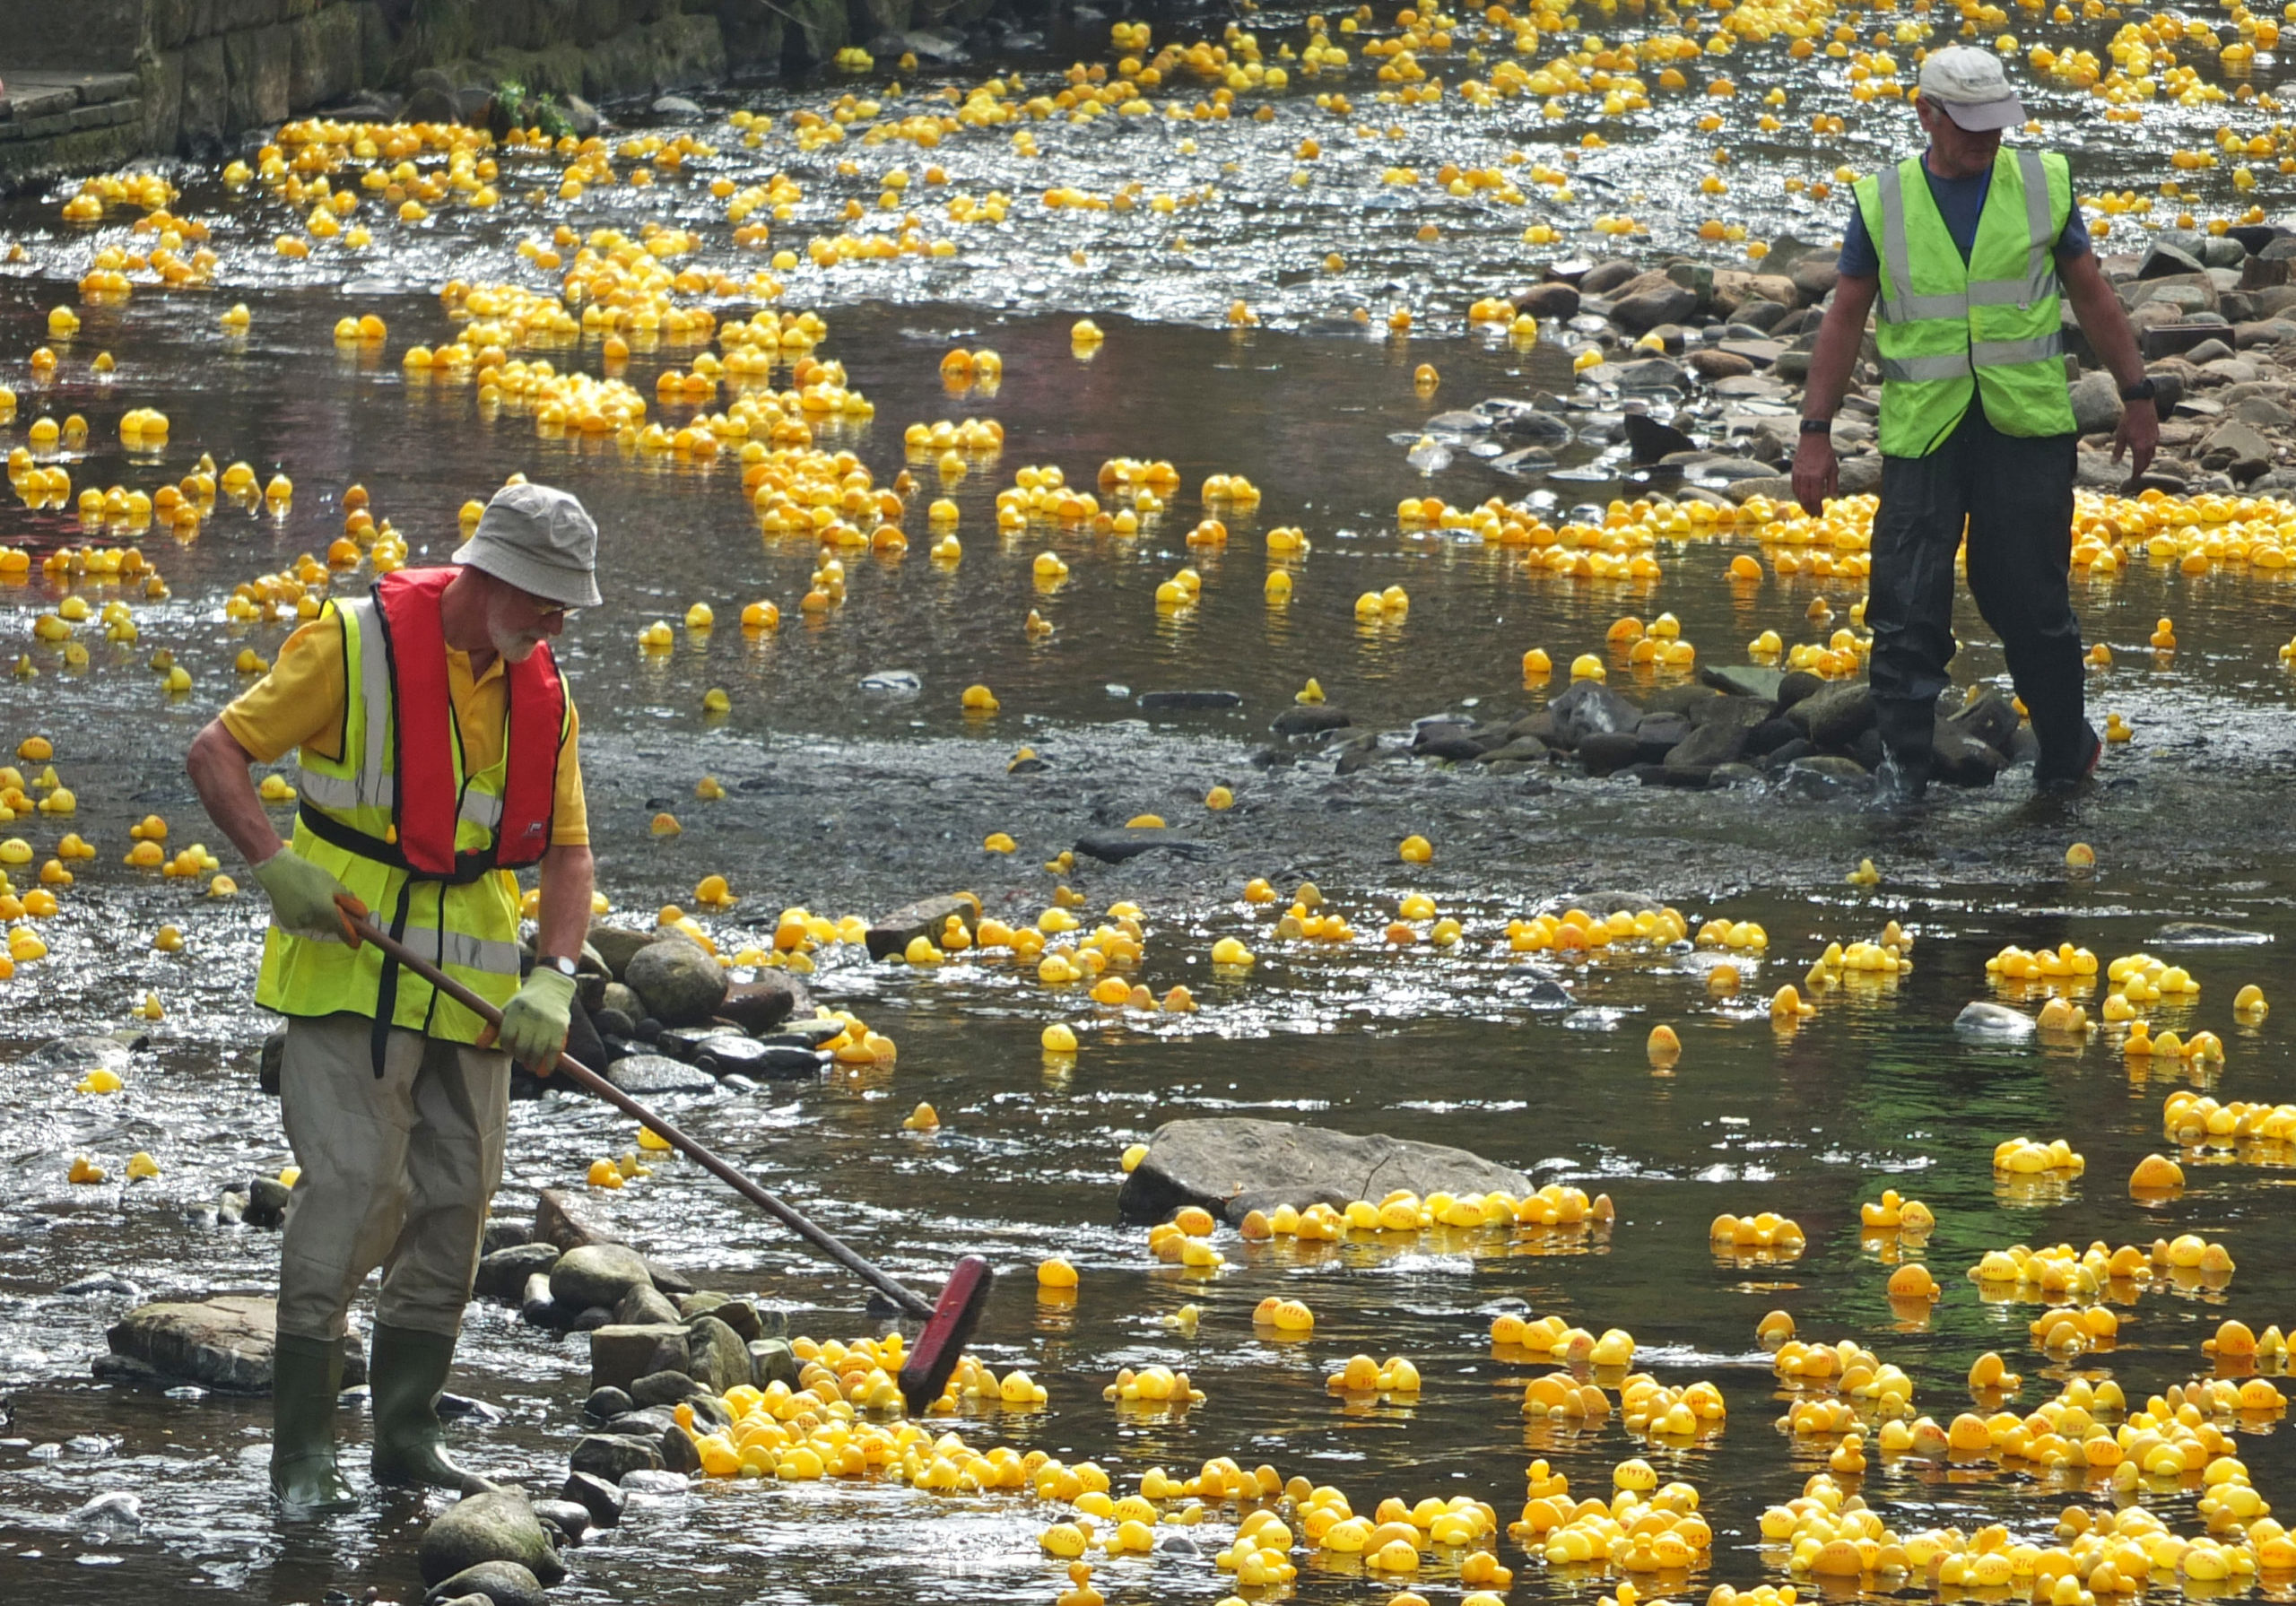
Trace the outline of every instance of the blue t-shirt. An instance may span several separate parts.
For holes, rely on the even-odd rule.
[[[1930,169],[1925,158],[1922,170],[1940,214],[1967,265],[1989,189],[1992,169],[1966,178],[1944,178]],[[1837,267],[1844,276],[1878,277],[1881,260],[1865,223],[1862,210],[1853,200]],[[2091,239],[2077,203],[2069,208],[2067,221],[2052,253],[2059,265],[2092,249]]]

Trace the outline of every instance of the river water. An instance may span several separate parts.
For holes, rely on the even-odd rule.
[[[413,1548],[426,1507],[409,1496],[317,1526],[283,1526],[265,1508],[266,1411],[221,1396],[186,1400],[88,1380],[126,1292],[61,1293],[111,1272],[150,1296],[265,1290],[277,1246],[266,1232],[202,1225],[198,1212],[288,1157],[273,1107],[253,1085],[265,1021],[247,1002],[262,918],[120,863],[129,825],[208,837],[178,755],[285,626],[236,624],[230,590],[340,533],[354,482],[419,561],[451,548],[455,510],[510,472],[576,490],[600,517],[604,605],[576,619],[561,654],[579,699],[603,887],[626,919],[686,900],[702,874],[725,872],[744,901],[707,922],[724,942],[754,941],[782,907],[873,914],[959,885],[1022,920],[1051,900],[1039,864],[1077,833],[1153,809],[1212,848],[1198,861],[1086,864],[1072,876],[1091,913],[1138,901],[1149,932],[1140,977],[1189,984],[1195,1015],[1118,1016],[1008,966],[872,967],[831,949],[812,978],[900,1045],[897,1065],[674,1113],[901,1274],[930,1287],[954,1255],[987,1253],[1008,1273],[978,1350],[1048,1391],[1043,1408],[962,1417],[974,1443],[1183,1474],[1210,1456],[1342,1489],[1358,1509],[1465,1493],[1512,1521],[1534,1457],[1591,1493],[1631,1454],[1699,1489],[1716,1536],[1711,1563],[1655,1588],[1785,1582],[1762,1508],[1798,1493],[1825,1458],[1772,1427],[1784,1408],[1755,1322],[1792,1314],[1805,1339],[1855,1338],[1914,1377],[1941,1423],[1970,1406],[1964,1379],[1999,1350],[2031,1410],[2074,1374],[2118,1378],[2133,1402],[2209,1369],[2200,1341],[2228,1315],[2258,1329],[2294,1316],[2283,1149],[2187,1155],[2179,1199],[2133,1201],[2124,1185],[2161,1136],[2161,1099],[2188,1083],[2124,1057],[2118,1028],[2084,1046],[1983,1046],[1949,1027],[2002,944],[2152,948],[2165,920],[2296,933],[2278,849],[2291,743],[2277,645],[2291,631],[2274,571],[2140,562],[2075,586],[2085,629],[2117,655],[2093,679],[2137,730],[2071,808],[2035,807],[2018,775],[1905,823],[1758,793],[1693,794],[1382,768],[1352,779],[1248,762],[1268,721],[1311,675],[1365,727],[1536,704],[1518,664],[1601,651],[1610,622],[1674,612],[1708,664],[1765,629],[1811,640],[1848,621],[1863,585],[1805,573],[1734,588],[1723,577],[1752,533],[1660,543],[1656,581],[1575,579],[1526,571],[1519,550],[1397,525],[1397,500],[1531,497],[1544,517],[1630,491],[1596,444],[1560,454],[1577,481],[1514,482],[1463,454],[1431,476],[1405,459],[1427,419],[1486,397],[1568,387],[1570,355],[1463,327],[1476,298],[1558,251],[1598,249],[1596,213],[1641,217],[1636,248],[1698,247],[1708,215],[1755,239],[1838,232],[1806,185],[1903,149],[1897,102],[1859,103],[1840,64],[1740,46],[1735,98],[1701,93],[1712,73],[1628,116],[1382,105],[1360,58],[1352,118],[1317,110],[1307,82],[1270,122],[1036,125],[1041,158],[1016,156],[1009,127],[969,131],[930,152],[797,150],[794,111],[824,108],[842,85],[717,100],[699,127],[724,153],[578,200],[529,201],[558,167],[506,159],[503,203],[291,262],[269,240],[309,210],[179,173],[178,214],[208,221],[220,259],[212,287],[82,304],[73,283],[105,246],[134,246],[126,208],[95,231],[59,221],[67,187],[0,215],[26,256],[0,284],[0,350],[21,399],[11,444],[42,413],[91,426],[74,492],[190,473],[202,452],[294,482],[283,515],[224,501],[191,540],[135,535],[172,593],[87,663],[34,640],[36,615],[70,591],[33,567],[4,596],[6,649],[42,671],[0,691],[0,734],[47,735],[81,812],[21,831],[45,859],[67,828],[98,845],[59,912],[37,925],[50,954],[0,985],[0,1050],[118,1025],[148,991],[164,1008],[121,1093],[18,1066],[0,1132],[0,1585],[11,1600],[417,1594]],[[709,468],[537,432],[531,416],[410,377],[400,356],[454,336],[435,291],[450,277],[543,285],[516,246],[593,227],[691,227],[699,260],[745,278],[709,178],[804,186],[774,245],[830,234],[890,167],[942,163],[951,193],[1014,196],[1011,221],[948,228],[956,256],[778,273],[785,307],[814,308],[874,421],[822,431],[911,497],[905,555],[849,554],[847,601],[817,621],[800,615],[820,553],[810,540],[759,534],[730,456]],[[1035,1539],[1057,1510],[1022,1496],[932,1497],[884,1485],[697,1483],[575,1552],[556,1599],[697,1602],[982,1600],[1051,1602],[1066,1578]],[[1456,1143],[1618,1205],[1607,1233],[1433,1232],[1328,1246],[1244,1244],[1223,1231],[1227,1267],[1203,1278],[1114,1223],[1118,1155],[1176,1116],[1237,1113]],[[819,1338],[874,1331],[857,1289],[674,1161],[605,1205],[631,1239],[707,1286],[753,1293]],[[2221,1240],[2239,1263],[2229,1283],[2165,1287],[2123,1306],[2118,1345],[2056,1363],[2028,1337],[2036,1306],[1982,1297],[1965,1274],[1987,1249],[2177,1235]],[[1520,1414],[1526,1379],[1550,1369],[1487,1341],[1496,1314],[1631,1332],[1638,1364],[1670,1385],[1709,1379],[1728,1428],[1692,1448]],[[579,1427],[587,1353],[474,1306],[457,1385],[505,1413],[453,1431],[459,1449],[553,1489]],[[2153,102],[2139,125],[2109,121],[2070,90],[2035,96],[2052,138],[2075,146],[2083,188],[2196,185],[2204,221],[2244,204],[2231,160],[2170,167],[2175,147],[2271,131],[2270,109]],[[1581,963],[1509,953],[1508,919],[1578,901],[1760,921],[1770,937],[1738,997],[1705,986],[1706,958],[1631,944]],[[2036,1542],[2068,1506],[2117,1497],[2076,1478],[1883,1458],[1858,1491],[1900,1532],[2003,1522]],[[2227,1046],[2208,1089],[2227,1099],[2291,1097],[2281,1018],[2236,1020],[2245,984],[2278,994],[2277,945],[2154,950],[2198,977],[2155,1028],[2214,1030]],[[1170,459],[1183,489],[1126,539],[1040,526],[1000,535],[993,497],[1026,464],[1086,485],[1118,456]],[[552,1097],[516,1108],[500,1214],[520,1215],[634,1133],[597,1105]],[[1514,207],[1385,181],[1387,167],[1498,164],[1510,150],[1582,174],[1581,200]],[[1786,1032],[1760,1003],[1832,942],[1918,937],[1910,974],[1828,993]],[[1216,1600],[1237,1512],[1214,1510],[1200,1545],[1109,1563],[1094,1582],[1111,1598]],[[1922,1254],[1945,1294],[1925,1320],[1884,1296],[1891,1246],[1867,1242],[1857,1214],[1885,1185],[1936,1212]],[[1274,911],[1239,900],[1244,881],[1313,878],[1366,935],[1336,950],[1279,942]],[[900,443],[909,422],[993,417],[1003,452],[945,489]],[[1100,1392],[1121,1366],[1183,1366],[1209,1397],[1171,1419],[1119,1414]],[[1776,1210],[1809,1246],[1786,1264],[1716,1257],[1706,1224]],[[2057,1189],[2017,1188],[1990,1165],[1997,1142],[2065,1137],[2088,1171]],[[1324,1388],[1353,1352],[1419,1366],[1412,1402],[1344,1403]],[[1500,1549],[1515,1598],[1596,1600],[1615,1577]],[[1209,473],[1245,474],[1262,491],[1222,550],[1188,546]],[[38,556],[91,537],[69,508],[9,508],[0,540]],[[1396,1585],[1303,1549],[1303,1600],[1384,1601]],[[1465,924],[1447,952],[1376,935],[1406,891]],[[1054,186],[1180,195],[1195,207],[1046,214]],[[2276,1423],[2240,1422],[2239,1452],[2267,1500],[2287,1485]],[[2024,45],[2104,50],[2112,20],[2049,22],[2021,9]],[[950,394],[939,360],[952,346],[1004,358],[996,393]],[[1144,718],[1140,691],[1231,689],[1239,710]],[[1277,1344],[1249,1321],[1271,1292],[1304,1299],[1316,1333]],[[697,348],[642,343],[624,371],[648,398]],[[958,503],[963,557],[931,562],[922,503]],[[1058,1254],[1082,1272],[1074,1306],[1039,1304],[1031,1268]],[[174,423],[157,453],[124,452],[117,421],[156,406]],[[1570,25],[1631,39],[1676,31],[1656,15],[1591,13]],[[2180,1532],[2196,1532],[2196,1487],[2159,1487],[2144,1502]],[[1241,935],[1262,954],[1248,980],[1213,977],[1212,941]],[[138,1528],[71,1515],[109,1490],[138,1496]],[[2001,674],[1998,649],[1972,612],[1964,678]],[[1074,1065],[1046,1065],[1038,1035],[1067,1020],[1084,1040]],[[1685,1046],[1671,1075],[1647,1063],[1650,1026],[1674,1024]],[[77,306],[50,379],[23,356]],[[381,348],[337,347],[346,313],[382,317]],[[1156,585],[1193,563],[1195,607],[1160,611]],[[171,700],[144,665],[172,650],[194,677]],[[1361,624],[1354,601],[1408,592],[1408,618]],[[1921,13],[1825,13],[1865,39]],[[1263,556],[1265,532],[1296,525],[1304,560]],[[1457,1599],[1456,1555],[1413,1585]],[[1255,18],[1270,58],[1302,19]],[[913,696],[864,690],[865,675],[906,670]],[[736,627],[759,598],[778,604],[778,631]],[[1069,326],[1090,314],[1106,342],[1088,361]],[[995,689],[994,719],[967,718],[959,693]],[[773,114],[755,151],[723,119]],[[114,1181],[76,1187],[70,1159],[100,1159]],[[122,1185],[126,1157],[148,1150],[161,1175]],[[1726,142],[1726,197],[1696,182]],[[544,353],[599,372],[598,342]],[[1293,575],[1288,607],[1263,600],[1265,572]],[[1399,864],[1402,837],[1436,843],[1434,863]],[[643,653],[639,630],[674,625],[674,650]],[[2064,869],[2076,838],[2096,845],[2092,873]],[[1024,743],[1054,768],[1007,777]],[[1883,878],[1870,890],[1842,875],[1863,856]],[[179,925],[181,953],[156,953],[156,927]]]

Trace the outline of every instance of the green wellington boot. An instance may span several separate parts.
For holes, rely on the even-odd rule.
[[[434,1408],[449,1374],[457,1340],[450,1336],[377,1324],[370,1349],[370,1378],[373,1419],[372,1471],[379,1483],[425,1485],[465,1490],[485,1482],[455,1463],[440,1448],[441,1424]]]
[[[276,1337],[274,1364],[274,1437],[270,1478],[273,1492],[286,1507],[305,1512],[334,1512],[355,1507],[356,1498],[336,1471],[334,1424],[344,1364],[340,1342],[281,1333]]]

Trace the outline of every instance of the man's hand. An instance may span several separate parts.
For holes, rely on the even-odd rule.
[[[2114,438],[2111,460],[2118,465],[2126,451],[2132,458],[2131,478],[2144,475],[2154,456],[2159,438],[2159,421],[2157,408],[2150,399],[2125,405]]]
[[[254,873],[272,902],[274,923],[292,935],[317,941],[344,942],[342,922],[334,898],[348,890],[335,875],[289,849],[283,848],[255,867]]]
[[[496,1043],[517,1063],[546,1076],[554,1067],[570,1033],[571,1005],[577,990],[573,979],[553,969],[538,964],[503,1010]]]
[[[1838,494],[1839,465],[1830,432],[1812,432],[1800,435],[1792,466],[1792,483],[1795,496],[1805,511],[1814,517],[1822,512],[1824,500]]]

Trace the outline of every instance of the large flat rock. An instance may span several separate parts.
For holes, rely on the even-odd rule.
[[[1394,1190],[1481,1194],[1497,1190],[1519,1197],[1534,1190],[1526,1176],[1464,1150],[1375,1134],[1355,1135],[1321,1128],[1246,1117],[1170,1121],[1151,1135],[1147,1154],[1125,1181],[1118,1201],[1119,1211],[1127,1220],[1158,1220],[1184,1205],[1197,1204],[1239,1222],[1248,1211],[1288,1203],[1298,1209],[1319,1201],[1339,1206],[1357,1199],[1377,1200]]]
[[[131,1312],[107,1332],[111,1355],[98,1361],[99,1375],[200,1385],[213,1389],[248,1393],[270,1392],[276,1333],[274,1302],[270,1298],[222,1295],[201,1302],[151,1302]],[[364,1355],[356,1339],[346,1339],[344,1387],[365,1382]]]

